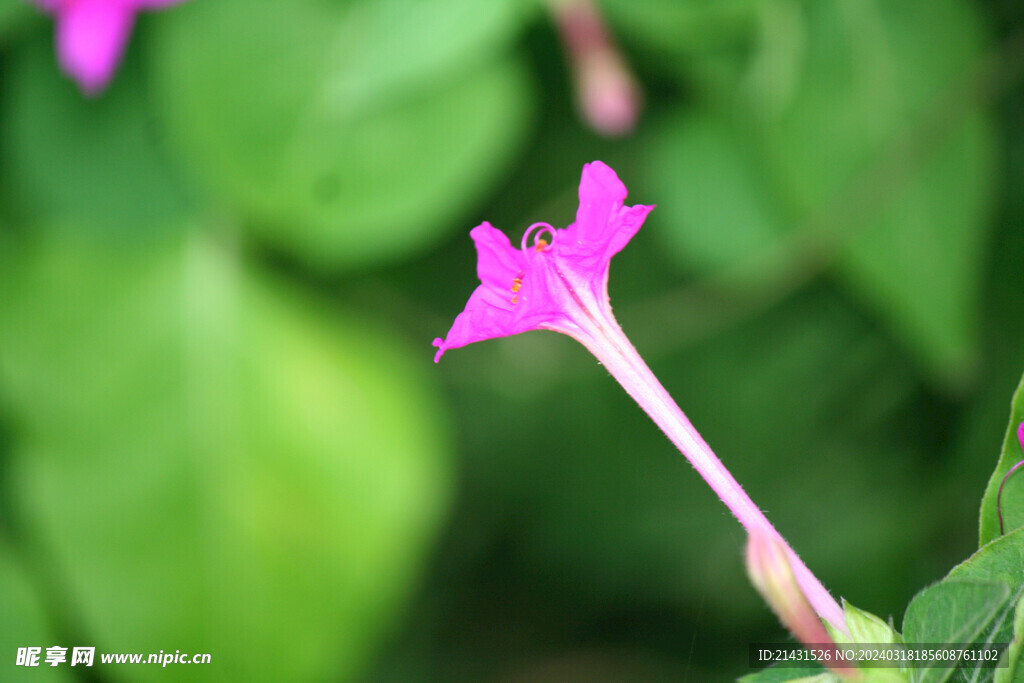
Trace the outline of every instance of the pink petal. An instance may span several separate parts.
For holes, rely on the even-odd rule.
[[[57,23],[57,43],[59,60],[64,71],[74,78],[85,92],[94,93],[103,88],[110,80],[122,56],[134,22],[134,10],[129,4],[107,0],[76,0],[64,3],[58,10]]]
[[[463,312],[457,316],[445,339],[435,339],[433,344],[439,348],[435,356],[435,363],[439,360],[445,350],[460,347],[473,342],[513,334],[517,331],[513,301],[516,292],[512,291],[514,281],[519,278],[521,282],[527,264],[519,251],[513,248],[507,236],[488,222],[484,222],[469,232],[476,246],[478,258],[477,273],[481,283],[472,294]]]
[[[526,265],[520,251],[513,248],[507,236],[488,222],[485,222],[471,230],[470,234],[475,244],[478,256],[477,273],[481,283],[502,290],[510,288],[515,277],[520,276]]]
[[[627,189],[613,170],[601,161],[595,161],[584,165],[579,188],[579,206],[576,218],[576,224],[581,233],[579,238],[589,242],[607,242],[605,231],[610,219],[617,213],[627,195]]]
[[[600,257],[607,261],[624,247],[640,228],[653,206],[637,205],[624,208],[623,202],[627,194],[626,188],[613,170],[601,161],[595,161],[584,165],[579,190],[579,205],[575,223],[565,230],[574,256],[585,258]],[[600,264],[593,263],[594,268]]]
[[[536,328],[542,322],[558,315],[558,305],[553,301],[545,278],[543,254],[531,251],[529,256],[513,247],[504,233],[485,222],[471,231],[477,250],[478,257],[477,272],[483,288],[488,289],[488,296],[483,300],[502,311],[501,315],[507,330],[504,334],[511,334]]]
[[[440,349],[435,356],[436,363],[446,349],[460,347],[476,341],[511,335],[540,328],[541,323],[564,319],[559,304],[550,293],[547,279],[551,266],[546,261],[548,254],[534,251],[528,256],[513,247],[504,233],[485,222],[471,231],[478,253],[477,270],[481,283],[472,294],[463,312],[457,316],[446,337],[435,339],[433,344]]]
[[[432,344],[439,349],[433,361],[438,363],[445,350],[463,346],[478,341],[510,335],[524,330],[516,329],[512,307],[507,298],[493,288],[481,284],[471,295],[463,312],[458,315],[444,340],[438,337]]]
[[[1018,439],[1023,451],[1024,449],[1024,421],[1019,425],[1017,435],[1018,433]]]

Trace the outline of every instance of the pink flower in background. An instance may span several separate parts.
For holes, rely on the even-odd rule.
[[[175,4],[183,0],[32,0],[54,16],[56,24],[56,45],[58,60],[63,71],[74,79],[85,93],[93,94],[103,89],[110,80],[120,61],[125,49],[138,11],[148,9],[156,9]]]

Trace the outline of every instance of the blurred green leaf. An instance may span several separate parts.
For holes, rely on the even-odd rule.
[[[532,93],[521,63],[500,56],[528,17],[520,0],[480,3],[473,0],[316,2],[309,0],[281,3],[274,0],[227,0],[216,3],[190,3],[163,17],[152,37],[155,94],[173,145],[218,202],[227,202],[243,214],[262,237],[320,267],[346,267],[394,257],[426,244],[452,227],[444,224],[476,200],[497,176],[523,137]]]
[[[42,648],[39,658],[41,669],[45,669],[47,678],[52,676],[57,680],[67,680],[71,657],[71,649],[74,645],[89,646],[88,644],[62,642],[50,625],[39,592],[39,584],[30,580],[29,575],[17,561],[18,556],[6,543],[0,542],[0,616],[0,650],[6,660],[3,665],[9,677],[14,665],[17,649],[25,647],[37,647]],[[67,663],[53,667],[44,663],[46,648],[52,646],[68,647]]]
[[[987,543],[999,537],[1001,533],[997,508],[997,497],[1004,477],[1011,467],[1024,458],[1017,435],[1017,428],[1024,420],[1024,379],[1023,377],[1012,399],[1010,420],[1007,428],[998,462],[986,488],[981,504],[979,526],[979,545],[983,546]],[[1013,476],[1006,480],[1000,502],[1006,531],[1015,529],[1024,525],[1024,481],[1021,476]]]
[[[447,506],[450,484],[443,425],[435,397],[407,353],[389,339],[241,265],[232,251],[198,235],[157,248],[102,248],[66,231],[44,243],[4,254],[0,289],[5,305],[0,313],[0,387],[16,426],[10,485],[29,531],[48,549],[88,635],[104,650],[210,652],[212,665],[178,669],[175,679],[316,680],[354,676],[374,651],[416,581],[427,548]],[[120,677],[162,678],[166,673],[149,668],[111,672]]]
[[[180,225],[188,203],[179,182],[156,143],[134,59],[122,65],[110,88],[95,99],[83,97],[73,82],[60,72],[53,55],[52,36],[46,34],[16,53],[3,84],[2,116],[4,181],[16,202],[35,218],[47,221],[70,220],[108,232],[133,234]]]
[[[727,106],[706,107],[667,119],[652,135],[646,185],[651,195],[671,198],[660,202],[669,254],[684,266],[751,288],[782,287],[829,262],[838,278],[876,312],[934,379],[953,386],[971,375],[976,343],[976,312],[992,188],[995,144],[989,118],[973,100],[966,77],[979,58],[981,40],[973,8],[957,0],[901,0],[888,3],[805,3],[803,13],[807,43],[793,86],[771,79],[733,95]]]
[[[29,21],[34,12],[27,2],[23,0],[0,0],[0,43],[6,40],[9,34],[13,32],[19,27]]]
[[[899,189],[869,184],[879,170],[889,170],[879,159],[906,165],[911,176],[927,168],[928,154],[945,146],[947,140],[962,133],[961,124],[981,109],[976,104],[977,94],[968,78],[981,57],[984,44],[977,8],[963,0],[897,0],[862,2],[836,0],[824,3],[805,1],[803,13],[807,43],[796,90],[787,105],[780,110],[764,110],[761,102],[750,100],[742,102],[753,126],[764,126],[765,165],[778,177],[780,194],[800,213],[827,208],[852,184],[862,183],[884,197],[899,197]]]
[[[714,88],[723,81],[736,82],[757,45],[758,18],[766,6],[778,6],[790,0],[645,0],[642,11],[630,0],[601,0],[610,22],[629,41],[642,46],[641,57],[653,54],[660,58],[644,60],[644,66],[660,70],[672,76],[681,76],[688,82],[695,80]]]
[[[903,194],[847,242],[837,262],[838,274],[875,309],[900,340],[943,382],[955,387],[971,377],[976,369],[977,317],[981,287],[984,249],[988,234],[989,200],[992,188],[993,139],[987,122],[979,116],[971,118],[949,142],[936,152],[928,166],[907,185]]]
[[[652,163],[642,182],[649,197],[665,197],[658,204],[659,219],[665,227],[657,233],[669,248],[668,255],[683,265],[700,271],[717,272],[737,262],[746,263],[770,249],[785,233],[787,222],[783,209],[774,205],[778,201],[757,158],[751,154],[754,142],[725,118],[710,112],[695,112],[677,116],[663,123],[654,136]]]
[[[639,68],[657,70],[681,81],[701,98],[719,101],[734,99],[738,94],[755,98],[760,106],[774,112],[790,98],[800,76],[802,60],[805,54],[808,28],[803,15],[808,2],[802,0],[648,0],[639,12],[631,0],[603,0],[613,25],[629,39],[643,47],[637,59]]]
[[[646,0],[642,11],[637,11],[637,5],[627,0],[601,0],[601,4],[617,27],[634,36],[647,45],[678,55],[686,55],[732,42],[736,37],[748,33],[760,2],[756,0]]]
[[[30,10],[27,4],[22,0],[0,0],[0,26],[2,26],[12,19],[10,17],[29,12]]]

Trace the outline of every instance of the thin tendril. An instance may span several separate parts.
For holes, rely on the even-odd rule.
[[[555,239],[556,231],[554,227],[547,223],[541,222],[530,225],[524,233],[521,243],[521,250],[526,252],[528,239],[531,233],[537,228],[542,228],[537,234],[539,235],[546,231],[550,232],[551,240],[550,244],[553,244]]]
[[[1010,476],[1016,471],[1024,465],[1024,460],[1020,460],[1014,465],[1009,470],[1004,476],[999,487],[997,495],[997,502],[996,504],[1000,530],[1000,535],[1004,535],[1004,524],[1001,507],[1001,496],[1005,485]]]

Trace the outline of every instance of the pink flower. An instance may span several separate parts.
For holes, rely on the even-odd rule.
[[[627,207],[623,205],[627,190],[614,171],[601,161],[584,164],[579,191],[580,202],[575,221],[564,229],[556,229],[545,223],[534,224],[524,233],[520,249],[515,249],[503,233],[486,221],[470,231],[478,252],[477,271],[481,284],[472,294],[464,310],[455,320],[446,338],[434,340],[436,363],[447,349],[457,348],[473,342],[539,329],[555,330],[580,338],[588,333],[598,321],[593,314],[596,310],[611,316],[606,292],[610,259],[622,249],[639,229],[653,206],[639,205]],[[529,238],[538,227],[534,243],[529,245]]]
[[[504,234],[486,222],[470,231],[478,251],[477,273],[481,282],[443,340],[434,339],[436,363],[445,351],[478,341],[540,329],[562,332],[582,342],[648,414],[704,478],[749,533],[771,538],[784,549],[796,583],[816,612],[842,633],[847,631],[841,607],[783,539],[710,448],[644,362],[614,318],[607,294],[610,261],[636,233],[653,207],[646,205],[623,206],[628,191],[612,169],[598,160],[584,166],[579,191],[580,202],[575,222],[560,230],[542,222],[528,227],[517,250]]]
[[[56,17],[57,33],[56,38],[58,58],[62,70],[75,80],[86,94],[93,94],[103,89],[110,80],[125,50],[134,22],[136,12],[140,10],[160,8],[174,4],[183,0],[34,0],[35,3]]]

